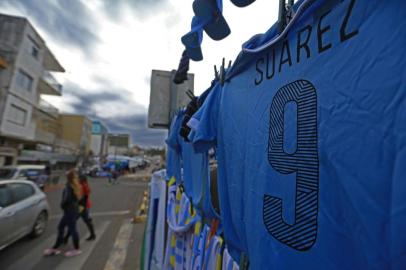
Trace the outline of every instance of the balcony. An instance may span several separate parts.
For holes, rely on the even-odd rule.
[[[78,147],[75,143],[65,140],[58,138],[56,138],[55,143],[55,147],[57,152],[61,153],[70,154],[77,154],[79,151]]]
[[[38,109],[48,114],[54,118],[58,118],[59,114],[59,110],[51,104],[43,99],[41,99],[39,100]]]
[[[55,141],[56,135],[46,131],[42,130],[38,128],[37,127],[35,137],[35,141],[38,142],[50,145],[53,145]]]
[[[23,150],[18,158],[18,161],[22,163],[27,162],[39,161],[46,162],[64,162],[73,163],[77,160],[77,156],[72,154],[67,154],[48,152],[39,151],[31,150]]]
[[[44,58],[44,67],[46,70],[58,72],[65,72],[64,68],[61,65],[52,53],[48,48],[46,48]]]
[[[56,79],[52,76],[50,72],[45,71],[43,75],[39,80],[38,85],[38,89],[40,94],[48,95],[61,96],[62,94],[62,85],[58,83]]]

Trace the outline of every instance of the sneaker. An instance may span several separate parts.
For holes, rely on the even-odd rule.
[[[87,239],[86,237],[86,241],[92,241],[96,239],[96,235],[90,235]]]
[[[64,253],[65,257],[73,257],[81,254],[82,252],[82,251],[78,249],[73,249],[75,250],[71,250]]]
[[[62,250],[52,248],[44,250],[43,255],[45,256],[58,255],[62,252],[60,251]]]

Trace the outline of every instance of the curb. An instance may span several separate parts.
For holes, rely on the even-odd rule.
[[[145,189],[141,204],[133,219],[133,223],[142,223],[146,221],[147,220],[147,216],[148,204],[149,203],[148,198],[148,191],[146,190]]]

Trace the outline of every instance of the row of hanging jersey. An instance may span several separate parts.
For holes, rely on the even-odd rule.
[[[211,198],[211,182],[209,162],[209,156],[208,152],[201,153],[196,151],[192,143],[187,140],[190,130],[186,124],[197,109],[201,106],[216,83],[214,81],[211,86],[201,95],[192,100],[186,109],[182,109],[177,112],[172,121],[167,141],[166,142],[168,146],[167,165],[167,170],[168,178],[175,177],[177,185],[182,185],[186,194],[194,208],[203,219],[208,220],[221,218],[214,208],[212,204],[213,198]]]
[[[405,1],[389,1],[322,1],[300,1],[294,6],[297,16],[280,37],[276,24],[265,34],[255,36],[243,45],[243,49],[228,73],[224,86],[217,84],[189,123],[193,131],[189,137],[198,151],[205,152],[212,147],[216,147],[219,170],[218,182],[221,216],[225,239],[232,257],[239,262],[241,253],[248,255],[251,269],[400,269],[406,264],[406,205],[406,172],[401,164],[406,164],[406,56],[403,52],[406,41],[406,28],[404,24]]]

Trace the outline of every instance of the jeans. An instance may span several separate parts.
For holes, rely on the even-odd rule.
[[[89,210],[88,209],[84,209],[78,216],[77,214],[77,219],[82,218],[82,219],[85,223],[90,233],[90,237],[95,237],[95,235],[94,226],[91,218],[89,214]],[[64,242],[67,243],[70,236],[71,235],[69,231],[68,232],[64,238]]]
[[[64,241],[64,237],[65,227],[69,228],[68,229],[68,234],[72,236],[73,241],[75,249],[79,249],[79,235],[76,226],[76,222],[78,217],[78,213],[76,211],[68,210],[70,211],[65,211],[58,225],[58,234],[56,242],[53,248],[57,248],[62,245]]]

